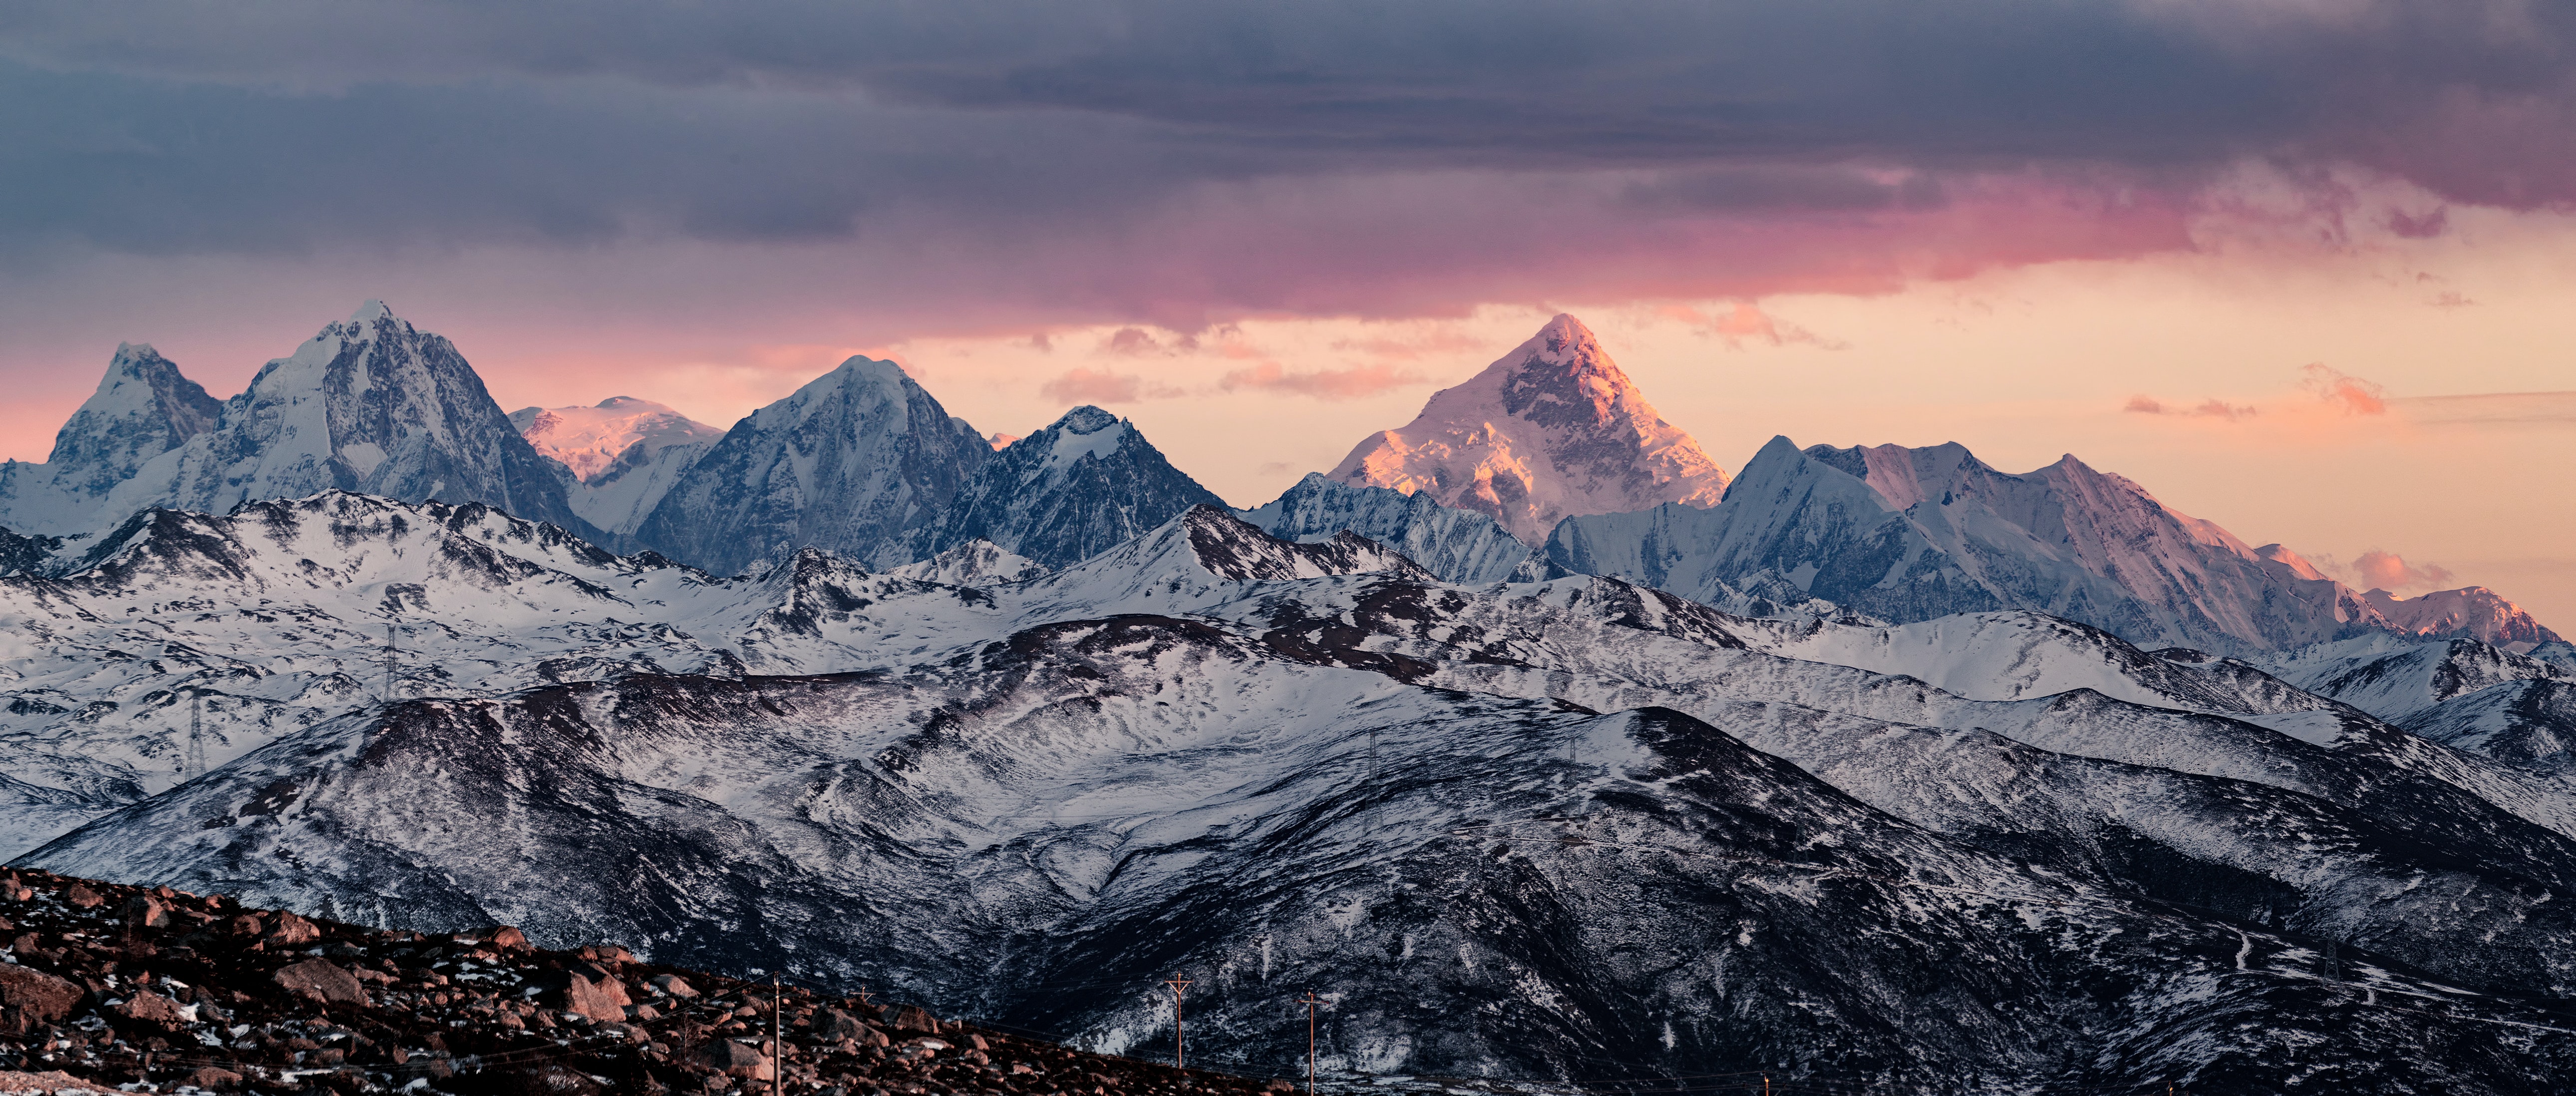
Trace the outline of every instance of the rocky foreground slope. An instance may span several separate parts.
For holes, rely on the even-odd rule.
[[[372,1092],[427,1089],[457,1093],[770,1093],[920,1093],[1253,1093],[1269,1087],[1225,1073],[1170,1068],[937,1019],[916,1006],[889,1007],[862,993],[833,993],[641,962],[621,946],[538,949],[511,926],[435,935],[366,928],[157,887],[122,886],[37,872],[0,875],[0,1094],[88,1091]]]

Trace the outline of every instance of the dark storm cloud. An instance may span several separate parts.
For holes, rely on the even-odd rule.
[[[19,252],[50,241],[128,251],[259,251],[371,243],[537,241],[584,245],[661,232],[719,240],[1039,238],[1151,218],[1195,185],[1411,172],[1633,173],[1582,198],[1625,216],[1811,214],[1938,209],[1965,175],[2027,172],[2186,192],[2204,172],[2248,156],[2299,169],[2348,162],[2417,182],[2451,200],[2530,206],[2576,199],[2568,4],[2319,0],[2303,4],[2074,0],[1739,0],[1727,3],[1349,2],[1185,3],[872,4],[116,3],[0,6],[0,246]]]

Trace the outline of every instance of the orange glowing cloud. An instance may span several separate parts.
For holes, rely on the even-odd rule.
[[[1334,370],[1289,371],[1276,362],[1263,362],[1256,366],[1227,372],[1217,385],[1224,392],[1255,391],[1301,395],[1323,400],[1348,400],[1376,395],[1396,388],[1427,383],[1427,379],[1413,372],[1382,364]]]
[[[2385,415],[2387,391],[2382,385],[2345,374],[2321,363],[2312,363],[2302,368],[2300,387],[2347,415]]]

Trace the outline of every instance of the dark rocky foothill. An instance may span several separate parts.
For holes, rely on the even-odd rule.
[[[1276,1087],[1241,1078],[1098,1055],[935,1018],[922,1009],[643,963],[619,946],[537,949],[511,926],[443,936],[371,929],[277,911],[243,909],[230,899],[17,871],[0,881],[0,1094],[90,1092],[364,1093],[410,1089],[465,1094],[764,1094],[773,1090],[817,1096],[954,1093],[1111,1096],[1122,1092],[1252,1094]]]

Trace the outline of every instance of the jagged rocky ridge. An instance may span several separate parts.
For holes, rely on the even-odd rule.
[[[1134,425],[1092,405],[1074,408],[1047,427],[998,449],[949,506],[944,517],[904,553],[921,560],[978,540],[1044,566],[1061,568],[1092,557],[1143,534],[1196,505],[1224,506],[1222,500],[1171,465]]]
[[[1028,1093],[1155,1091],[1178,1086],[1243,1096],[1288,1087],[1200,1069],[1187,1071],[1071,1050],[1060,1045],[939,1020],[920,1007],[641,962],[627,949],[604,943],[538,950],[513,926],[425,936],[246,906],[229,898],[18,871],[0,876],[0,933],[9,936],[0,982],[0,1092],[188,1091],[545,1093],[584,1096],[608,1092],[767,1092],[774,1081],[828,1096],[864,1091]]]
[[[2420,634],[2387,618],[2363,595],[2325,577],[2275,544],[2252,549],[2218,526],[2167,508],[2131,481],[2088,468],[2071,456],[2030,474],[2007,475],[1985,465],[1955,443],[1921,450],[1894,446],[1801,449],[1776,437],[1746,466],[1717,507],[1667,506],[1643,512],[1570,517],[1547,540],[1548,560],[1571,572],[1622,576],[1704,601],[1723,602],[1745,587],[1792,588],[1845,609],[1894,621],[1920,621],[1962,612],[2027,609],[2093,624],[2144,646],[2179,646],[2236,654],[2279,652],[2375,634]]]
[[[776,562],[807,546],[828,549],[869,566],[893,566],[915,560],[914,548],[935,530],[993,451],[969,423],[956,419],[893,362],[854,357],[789,396],[742,419],[681,475],[637,528],[633,540],[668,556],[716,573],[737,574],[762,561]]]
[[[345,323],[330,324],[289,357],[272,361],[209,422],[197,388],[147,349],[126,348],[98,393],[70,423],[55,452],[69,461],[50,475],[54,485],[79,489],[40,501],[22,494],[9,497],[0,524],[21,533],[93,535],[154,507],[220,513],[250,501],[345,489],[413,501],[479,502],[557,525],[593,541],[605,535],[573,511],[566,495],[573,478],[560,464],[539,456],[491,399],[480,379],[446,339],[415,329],[377,301],[368,301]]]
[[[1324,1020],[1334,1068],[1606,1082],[1773,1068],[1789,1078],[1930,1086],[2370,1083],[2394,1090],[2543,1091],[2567,1079],[2566,1045],[2536,1030],[2575,986],[2568,914],[2546,897],[2576,882],[2569,794],[2549,771],[2424,740],[2241,662],[2139,650],[2097,630],[2020,612],[1902,626],[1747,620],[1610,578],[1453,588],[1364,537],[1298,546],[1203,507],[1076,567],[968,587],[864,573],[816,552],[757,580],[720,580],[649,558],[617,559],[494,515],[332,496],[223,520],[177,515],[111,579],[23,580],[59,634],[134,647],[129,690],[146,689],[150,618],[213,626],[152,607],[189,585],[255,582],[261,615],[218,618],[364,666],[368,629],[342,625],[397,586],[424,665],[459,664],[416,697],[281,726],[202,778],[121,805],[21,861],[112,878],[152,879],[425,930],[516,920],[542,943],[615,936],[656,960],[740,970],[786,953],[806,976],[894,985],[948,1010],[1130,1047],[1151,1041],[1162,1014],[1151,996],[1071,997],[1050,983],[1151,986],[1177,968],[1200,977],[1206,1037],[1293,1060],[1275,1005],[1307,989],[1336,994]],[[323,540],[400,579],[312,575],[293,561]],[[90,726],[63,714],[65,750]]]

